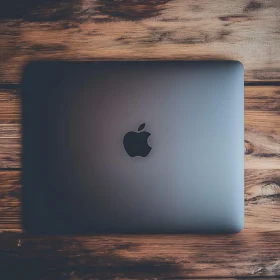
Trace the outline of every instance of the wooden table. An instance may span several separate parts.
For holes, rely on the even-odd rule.
[[[60,0],[30,0],[26,1],[10,0],[0,4],[0,160],[0,279],[175,279],[256,277],[273,279],[280,276],[280,0],[203,0],[199,1],[183,0]],[[21,185],[20,181],[21,167],[21,98],[19,85],[22,68],[29,61],[38,59],[86,60],[127,59],[131,60],[148,59],[236,59],[243,62],[245,69],[245,157],[246,212],[245,229],[241,234],[202,236],[198,235],[70,236],[27,236],[21,233]]]

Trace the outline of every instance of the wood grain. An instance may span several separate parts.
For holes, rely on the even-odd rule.
[[[280,87],[274,86],[246,86],[245,91],[245,169],[280,169],[280,116],[279,112],[280,104]],[[15,90],[0,90],[0,168],[21,168],[21,107],[20,109],[21,99],[19,91]]]
[[[21,188],[20,175],[20,171],[4,170],[0,170],[0,228],[3,229],[10,230],[8,229],[16,230],[21,228]]]
[[[0,90],[0,152],[0,168],[16,168],[20,167],[21,149],[21,99],[19,94],[19,90]]]
[[[28,279],[106,279],[110,280],[123,279],[194,279],[198,277],[205,277],[209,279],[221,277],[231,277],[274,276],[280,276],[280,264],[279,260],[280,246],[280,237],[279,232],[269,231],[264,233],[246,230],[239,234],[233,235],[212,235],[207,237],[199,235],[175,235],[93,236],[35,236],[29,237],[18,234],[10,234],[4,233],[0,235],[0,271],[10,279],[18,279],[23,275]]]
[[[247,86],[245,92],[245,229],[238,235],[201,236],[197,235],[103,236],[27,236],[21,233],[21,141],[21,98],[19,90],[3,90],[0,85],[0,279],[68,279],[72,280],[103,279],[109,280],[156,279],[186,279],[205,278],[218,279],[226,277],[248,279],[260,278],[279,279],[280,273],[280,86]],[[102,0],[10,0],[0,2],[0,84],[15,84],[19,83],[24,65],[31,60],[89,60],[194,59],[237,59],[245,65],[245,81],[280,83],[280,2],[276,0],[203,0],[199,1],[185,0],[122,0],[118,1]]]
[[[279,169],[280,165],[280,113],[279,115],[280,107],[280,87],[265,87],[262,86],[258,87],[246,87],[245,90],[245,169]]]
[[[51,60],[57,59],[64,60],[137,59],[232,59],[239,60],[244,64],[246,81],[280,81],[280,57],[279,53],[280,39],[280,5],[278,0],[237,0],[233,1],[223,0],[205,0],[197,2],[181,0],[174,1],[162,0],[127,0],[115,1],[101,0],[91,1],[85,0],[63,1],[27,1],[26,5],[17,0],[10,0],[8,5],[0,4],[1,25],[0,30],[1,42],[0,83],[19,83],[22,69],[28,61],[40,59]]]

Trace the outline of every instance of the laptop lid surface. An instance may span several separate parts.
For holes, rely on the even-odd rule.
[[[33,232],[70,232],[123,233],[231,233],[240,231],[244,225],[244,73],[240,62],[228,61],[182,62],[177,61],[147,62],[34,62],[26,68],[22,82],[23,104],[23,220],[25,230]]]

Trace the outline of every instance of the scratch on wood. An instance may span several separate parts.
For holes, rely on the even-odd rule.
[[[244,147],[244,154],[247,155],[252,154],[254,150],[254,147],[252,143],[251,143],[247,140],[243,141],[245,142]]]
[[[272,187],[273,186],[275,191],[279,192],[280,194],[280,174],[279,172],[279,177],[272,177],[271,180],[263,181],[264,186],[268,186]]]
[[[264,267],[265,266],[260,267],[256,267],[252,272],[253,275],[263,276],[270,275],[279,275],[280,273],[280,262],[278,261],[274,262],[272,262],[268,264]],[[275,279],[277,279],[276,277]]]
[[[219,34],[218,37],[219,40],[224,41],[226,36],[230,35],[232,32],[226,29],[222,29]]]
[[[278,153],[255,153],[254,156],[256,157],[271,158],[280,158],[280,154]]]

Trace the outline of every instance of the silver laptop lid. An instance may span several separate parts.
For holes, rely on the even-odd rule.
[[[244,71],[241,63],[233,61],[179,62],[134,62],[42,63],[31,65],[23,82],[24,98],[29,100],[29,106],[25,103],[25,145],[27,153],[24,168],[27,193],[34,192],[35,187],[44,201],[44,208],[39,211],[47,213],[42,224],[42,231],[55,230],[98,232],[186,233],[191,232],[207,233],[214,232],[238,232],[244,227]]]

